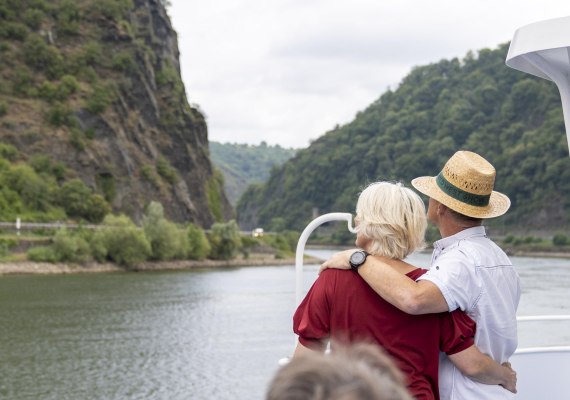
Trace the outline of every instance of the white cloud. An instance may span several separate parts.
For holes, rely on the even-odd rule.
[[[436,62],[444,58],[463,57],[467,51],[493,47],[510,40],[517,27],[545,19],[570,15],[570,3],[566,0],[509,0],[505,1],[443,0],[210,0],[206,2],[194,0],[171,0],[170,13],[174,28],[178,32],[182,74],[190,102],[198,103],[207,116],[210,139],[223,142],[279,144],[288,147],[303,147],[338,124],[346,123],[378,97],[389,87],[394,88],[413,66]]]

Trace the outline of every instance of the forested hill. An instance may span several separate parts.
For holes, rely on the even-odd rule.
[[[214,164],[222,173],[224,177],[224,188],[229,201],[232,205],[236,205],[240,197],[249,185],[254,184],[259,184],[265,182],[269,177],[271,169],[275,166],[279,166],[294,156],[297,150],[292,148],[284,148],[278,145],[272,146],[268,146],[266,142],[263,142],[259,145],[255,145],[232,143],[221,143],[210,141],[209,143],[211,160]]]
[[[470,52],[462,59],[456,58],[414,68],[402,81],[396,90],[386,92],[351,122],[325,134],[280,168],[273,171],[266,185],[252,187],[242,196],[237,209],[240,225],[245,229],[260,225],[270,230],[273,224],[301,230],[311,220],[314,207],[321,214],[329,212],[353,212],[358,194],[367,183],[378,180],[400,180],[408,184],[416,176],[437,174],[447,159],[458,149],[475,151],[491,161],[497,169],[496,189],[507,194],[512,199],[512,209],[498,223],[520,228],[553,230],[570,225],[570,162],[559,95],[555,84],[508,68],[504,63],[509,44],[504,44],[493,50],[485,49],[474,54]]]

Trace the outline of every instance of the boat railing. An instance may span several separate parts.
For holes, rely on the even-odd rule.
[[[517,400],[532,400],[541,398],[556,399],[567,398],[567,379],[570,374],[570,345],[567,338],[561,340],[564,345],[551,345],[532,347],[519,347],[509,359],[513,369],[517,372]],[[530,322],[570,321],[570,315],[539,315],[535,316],[517,316],[520,332],[521,325]],[[566,333],[562,329],[560,333]]]

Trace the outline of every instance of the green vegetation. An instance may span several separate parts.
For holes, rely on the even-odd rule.
[[[160,176],[172,185],[176,184],[178,182],[179,178],[175,170],[165,158],[159,157],[156,163],[156,171],[158,174]]]
[[[545,253],[560,252],[565,253],[570,252],[570,239],[565,233],[555,233],[552,238],[528,235],[524,236],[508,235],[500,241],[503,248],[504,248],[511,252],[536,252]]]
[[[241,243],[239,228],[235,220],[233,220],[227,223],[215,223],[212,227],[208,235],[208,239],[211,246],[211,251],[210,258],[217,259],[228,260],[235,257],[240,247]]]
[[[221,193],[223,189],[223,185],[224,179],[220,171],[215,170],[212,179],[208,183],[207,192],[208,200],[208,204],[211,211],[216,221],[221,222],[223,218],[222,216],[221,199]]]
[[[120,216],[108,215],[103,223],[107,227],[97,230],[93,236],[91,242],[92,253],[95,259],[100,262],[111,261],[121,265],[133,265],[147,260],[152,253],[151,245],[144,232],[137,227],[127,216],[121,215]]]
[[[18,161],[19,153],[13,146],[0,143],[0,221],[12,221],[19,217],[23,221],[32,221],[36,222],[72,219],[96,223],[101,222],[111,209],[104,197],[89,188],[79,179],[71,179],[60,184],[65,174],[65,166],[60,162],[54,162],[45,155],[37,155],[31,158],[28,163],[20,162],[11,163],[7,160]]]
[[[82,264],[88,262],[112,262],[120,265],[131,266],[147,261],[188,260],[202,260],[206,258],[217,260],[230,260],[241,254],[247,259],[252,251],[262,249],[262,253],[274,254],[276,259],[294,256],[298,233],[290,231],[258,237],[242,236],[235,221],[214,224],[208,233],[192,224],[184,226],[178,225],[166,219],[162,205],[156,202],[151,202],[146,209],[141,228],[137,227],[126,215],[107,215],[102,224],[94,229],[82,226],[76,229],[61,228],[53,232],[47,231],[36,233],[40,236],[23,237],[6,235],[0,236],[0,256],[3,261],[15,256],[10,252],[18,246],[20,240],[37,243],[27,250],[27,259],[32,261],[57,263],[58,262]]]
[[[209,141],[210,154],[212,162],[224,174],[224,188],[229,200],[231,204],[235,206],[246,187],[252,184],[265,182],[268,178],[273,167],[279,166],[291,158],[296,154],[297,150],[291,148],[287,149],[278,145],[272,146],[268,146],[264,141],[259,145],[254,145],[230,143],[221,143]]]
[[[204,231],[192,224],[189,224],[187,230],[188,239],[189,243],[188,254],[188,258],[192,260],[202,260],[206,258],[210,254],[211,248],[210,244],[206,235]]]
[[[282,218],[287,229],[302,230],[311,219],[314,207],[321,214],[332,212],[353,212],[358,194],[368,183],[378,180],[398,180],[408,184],[413,177],[437,174],[446,161],[455,151],[463,149],[477,152],[492,162],[498,171],[496,189],[508,195],[512,202],[511,210],[505,216],[490,222],[495,232],[530,228],[551,231],[566,230],[570,224],[570,162],[559,95],[554,84],[505,67],[504,62],[508,47],[507,43],[494,50],[484,49],[476,55],[470,53],[462,60],[454,59],[414,68],[395,90],[389,90],[348,124],[328,132],[279,168],[274,168],[266,184],[249,187],[236,208],[241,228],[270,227],[274,218]]]
[[[163,260],[182,259],[186,258],[190,250],[190,246],[188,233],[184,229],[180,228],[175,224],[165,219],[163,206],[159,203],[155,202],[151,202],[148,206],[143,221],[143,229],[146,237],[150,243],[151,249],[151,259],[156,260]]]

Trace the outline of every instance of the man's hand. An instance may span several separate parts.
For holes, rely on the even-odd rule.
[[[513,393],[517,393],[516,386],[517,379],[516,375],[516,371],[513,370],[510,363],[506,362],[501,365],[506,369],[504,376],[505,374],[505,383],[501,384],[501,386]]]
[[[358,249],[351,249],[340,252],[336,253],[330,258],[321,265],[319,271],[319,275],[323,271],[328,268],[343,269],[350,269],[349,259],[353,252],[354,252]]]

